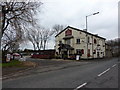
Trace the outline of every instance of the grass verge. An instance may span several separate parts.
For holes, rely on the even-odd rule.
[[[12,61],[5,63],[0,63],[0,66],[5,67],[11,67],[15,66],[16,67],[20,67],[21,66],[21,62],[17,60],[12,60]]]

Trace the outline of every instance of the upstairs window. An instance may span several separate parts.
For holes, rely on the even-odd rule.
[[[71,40],[69,39],[67,39],[66,42],[66,44],[70,45],[71,44]]]
[[[88,37],[88,43],[90,43],[90,37]]]
[[[76,39],[76,43],[79,44],[80,44],[80,39]]]
[[[59,41],[59,44],[62,44],[62,41]]]
[[[96,44],[96,39],[94,39],[94,44]]]

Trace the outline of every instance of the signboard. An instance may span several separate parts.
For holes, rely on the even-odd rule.
[[[9,62],[11,57],[11,56],[12,55],[8,54],[7,53],[6,62]]]
[[[76,60],[79,60],[80,58],[80,56],[78,55],[76,55]]]
[[[69,30],[65,31],[65,36],[71,36],[72,34],[72,30],[68,29]]]

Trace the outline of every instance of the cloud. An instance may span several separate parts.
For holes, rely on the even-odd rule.
[[[92,14],[92,13],[100,11],[98,12],[101,12],[97,15],[88,17],[88,31],[94,33],[96,33],[101,36],[106,38],[107,40],[116,38],[118,35],[118,1],[120,0],[43,0],[42,2],[44,3],[41,10],[42,10],[38,17],[40,20],[40,24],[48,28],[52,28],[53,25],[56,24],[70,25],[81,29],[85,29],[85,19],[86,15]],[[53,43],[52,39],[49,43],[49,47],[51,48],[51,47],[53,48],[54,41]]]

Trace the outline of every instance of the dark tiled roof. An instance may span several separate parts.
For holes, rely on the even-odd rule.
[[[97,35],[84,31],[70,26],[67,26],[65,29],[58,33],[55,37],[56,37],[63,32],[68,28],[69,28],[79,31],[83,32],[96,37],[101,38],[105,40],[106,40],[106,39]]]

